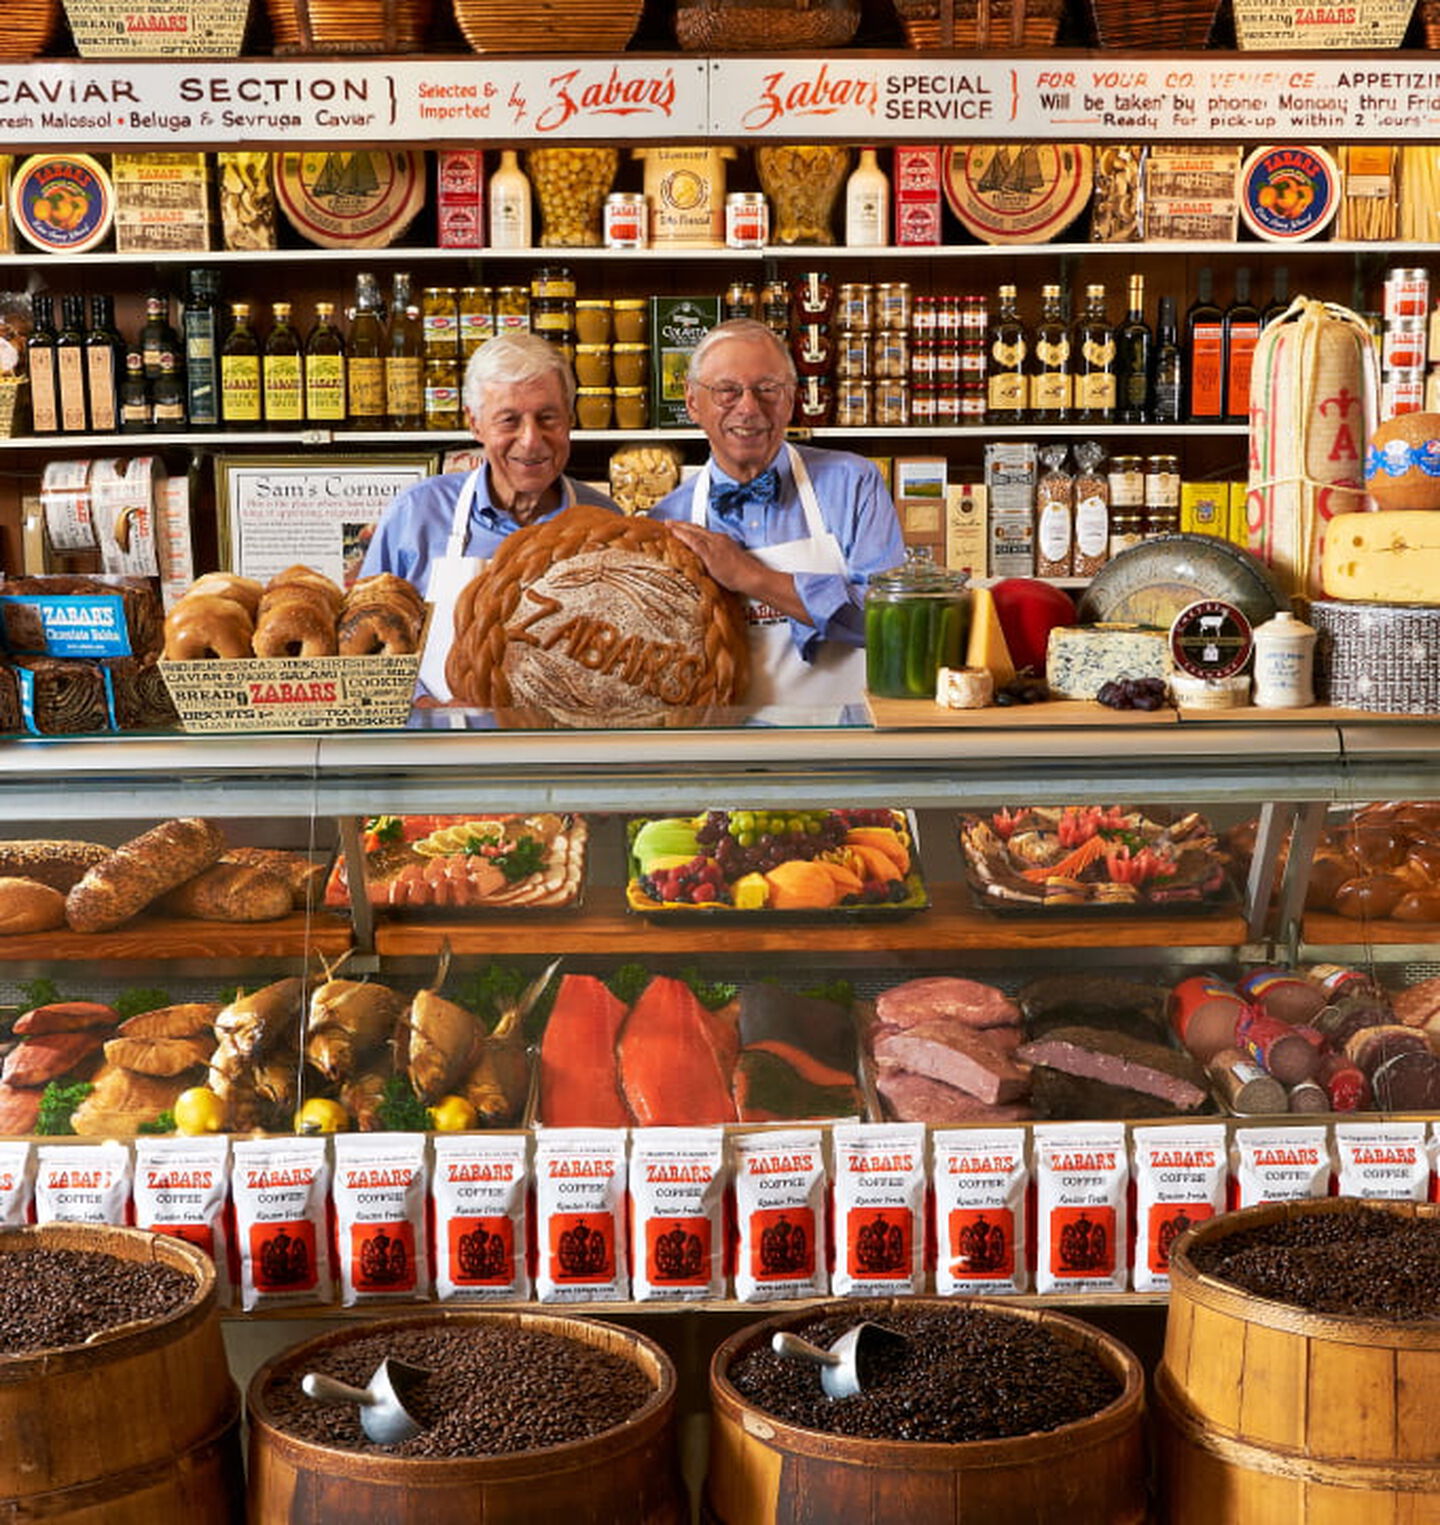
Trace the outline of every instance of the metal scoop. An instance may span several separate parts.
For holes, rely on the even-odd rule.
[[[908,1337],[877,1324],[863,1321],[841,1335],[830,1349],[826,1350],[788,1331],[776,1331],[771,1338],[772,1349],[783,1358],[809,1362],[819,1367],[822,1390],[831,1400],[858,1396],[864,1389],[864,1367],[879,1351],[908,1344]]]
[[[378,1445],[395,1445],[414,1437],[424,1428],[405,1407],[403,1394],[413,1389],[432,1374],[430,1370],[387,1357],[375,1371],[367,1388],[355,1387],[323,1374],[313,1372],[304,1374],[301,1385],[307,1396],[319,1402],[350,1402],[359,1405],[361,1425],[368,1439]]]

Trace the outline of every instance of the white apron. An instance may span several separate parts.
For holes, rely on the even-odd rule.
[[[788,617],[766,605],[747,599],[746,610],[750,658],[750,675],[745,706],[774,712],[761,718],[784,721],[787,711],[803,708],[839,709],[863,699],[865,687],[865,649],[823,639],[816,645],[814,661],[806,662],[794,648]],[[750,554],[772,570],[790,574],[848,575],[844,555],[836,538],[825,528],[818,501],[802,458],[792,445],[785,446],[809,533],[807,538],[750,549]],[[694,477],[691,522],[708,529],[710,474],[708,465]]]
[[[465,546],[469,537],[469,521],[483,465],[467,474],[457,499],[444,555],[432,561],[424,595],[433,608],[427,641],[419,669],[419,678],[427,691],[443,704],[453,698],[445,673],[447,659],[454,639],[455,610],[461,593],[486,565],[486,558],[465,555]],[[565,508],[573,505],[573,492],[568,480],[561,478]]]

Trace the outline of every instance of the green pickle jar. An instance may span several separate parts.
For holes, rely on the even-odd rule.
[[[971,616],[968,574],[937,566],[926,548],[909,548],[905,564],[872,577],[867,588],[865,611],[867,688],[875,696],[906,699],[934,698],[939,668],[962,666]]]

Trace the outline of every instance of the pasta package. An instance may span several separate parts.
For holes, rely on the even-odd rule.
[[[1343,188],[1335,235],[1342,240],[1361,241],[1387,241],[1395,238],[1398,212],[1397,186],[1400,154],[1397,146],[1380,143],[1342,145],[1338,151]]]
[[[1429,144],[1406,144],[1400,153],[1400,209],[1398,235],[1402,241],[1432,242],[1440,237],[1440,146]]]

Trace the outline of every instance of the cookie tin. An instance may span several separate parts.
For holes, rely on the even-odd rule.
[[[1341,178],[1335,159],[1321,147],[1298,145],[1274,145],[1255,149],[1243,163],[1240,180],[1240,212],[1245,223],[1260,239],[1279,243],[1300,242],[1316,237],[1328,228],[1339,209]]]
[[[1239,673],[1251,656],[1253,645],[1252,627],[1240,610],[1233,605],[1217,599],[1206,599],[1193,602],[1177,614],[1170,628],[1169,641],[1172,657],[1177,669],[1192,676],[1211,680],[1227,678]]]

